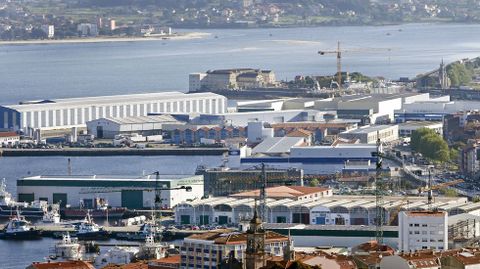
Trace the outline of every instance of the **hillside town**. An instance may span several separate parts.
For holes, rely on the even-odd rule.
[[[392,1],[388,0],[376,1],[365,0],[361,1],[351,0],[338,2],[324,1],[279,1],[261,0],[223,1],[163,1],[161,5],[152,5],[151,1],[137,0],[126,3],[108,0],[102,1],[55,0],[43,1],[17,1],[1,0],[0,5],[0,40],[58,39],[105,36],[135,36],[166,35],[169,28],[247,28],[340,25],[374,25],[419,22],[463,22],[470,23],[479,21],[480,13],[468,5],[479,5],[478,1]]]

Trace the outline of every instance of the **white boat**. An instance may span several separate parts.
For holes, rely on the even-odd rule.
[[[140,249],[137,257],[138,259],[147,260],[164,258],[166,255],[167,250],[169,247],[168,245],[158,242],[155,241],[155,235],[154,233],[150,233],[146,238],[145,242],[141,246],[140,244]]]
[[[85,247],[79,243],[76,238],[72,238],[68,232],[62,235],[62,240],[55,244],[51,258],[54,259],[60,258],[66,260],[83,260],[85,256]]]
[[[96,268],[102,268],[109,264],[121,265],[128,264],[134,261],[139,251],[139,247],[123,247],[115,246],[107,251],[107,252],[95,258],[94,264]]]
[[[93,222],[93,220],[90,215],[88,211],[85,220],[86,221],[79,224],[77,232],[76,236],[77,236],[79,240],[97,240],[108,239],[109,235],[109,233],[103,229],[103,227]]]
[[[28,240],[33,239],[39,239],[41,235],[41,232],[30,224],[31,223],[24,218],[20,213],[21,212],[17,211],[17,215],[11,218],[4,229],[0,234],[0,239]]]
[[[45,208],[43,212],[44,212],[43,218],[42,218],[41,222],[47,224],[57,224],[55,225],[61,224],[61,219],[59,211],[59,204],[53,204],[50,210],[47,209],[49,208]]]
[[[18,209],[20,211],[21,215],[27,218],[41,218],[43,215],[43,209],[49,205],[46,201],[34,201],[30,204],[25,202],[16,202],[6,188],[6,182],[4,178],[0,184],[0,217],[12,217]]]
[[[162,236],[162,227],[160,227],[153,222],[155,221],[148,221],[141,225],[140,230],[137,232],[133,232],[117,233],[116,237],[118,238],[116,239],[126,240],[145,241],[149,235],[154,234],[155,236],[155,240],[156,240],[160,241]]]

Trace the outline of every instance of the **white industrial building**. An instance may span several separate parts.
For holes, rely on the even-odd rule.
[[[366,126],[355,129],[350,130],[343,132],[338,135],[341,138],[353,140],[358,140],[362,143],[367,144],[375,144],[379,138],[383,143],[398,140],[399,136],[399,129],[398,125],[377,125],[373,126]]]
[[[448,98],[440,98],[422,101],[418,101],[406,104],[401,109],[395,110],[395,121],[399,123],[407,121],[442,121],[444,116],[461,112],[474,111],[480,109],[480,103],[477,101],[464,101],[460,100],[450,101],[448,95]]]
[[[36,176],[23,178],[17,180],[17,192],[19,201],[23,201],[44,200],[50,203],[57,203],[61,201],[62,206],[70,205],[72,207],[78,207],[82,205],[86,207],[93,206],[96,198],[106,199],[111,207],[125,207],[132,209],[152,208],[154,205],[154,192],[156,184],[156,175],[150,175],[138,177],[132,176],[108,176],[92,175],[90,176]],[[204,196],[204,185],[203,176],[199,175],[160,175],[158,186],[165,189],[175,189],[173,190],[161,190],[162,208],[171,208],[180,203],[192,200],[197,200]],[[190,186],[193,190],[189,191],[179,188]]]
[[[425,249],[442,250],[448,249],[448,212],[444,211],[429,211],[426,210],[422,211],[403,211],[399,213],[399,251],[407,252],[412,251]]]
[[[86,122],[101,118],[111,117],[118,118],[146,116],[150,113],[168,113],[189,114],[193,113],[214,114],[222,114],[226,112],[226,103],[227,99],[223,96],[212,93],[201,93],[187,94],[179,92],[162,92],[160,93],[154,93],[108,96],[61,99],[25,102],[15,105],[0,106],[0,129],[25,130],[28,128],[43,129],[62,129],[74,127],[85,127]]]
[[[280,169],[296,168],[303,169],[306,174],[325,175],[331,175],[342,172],[347,162],[361,162],[367,164],[361,170],[374,170],[376,158],[374,154],[376,151],[376,145],[372,144],[340,144],[332,146],[294,146],[301,142],[302,139],[295,137],[290,137],[284,140],[280,139],[270,138],[268,144],[260,144],[256,147],[262,147],[257,150],[253,148],[251,156],[239,156],[241,167],[246,168],[262,164],[262,163],[270,167]],[[257,151],[260,154],[252,154]]]
[[[113,138],[117,135],[125,134],[128,135],[132,134],[151,135],[161,135],[165,126],[175,124],[175,125],[184,124],[170,115],[157,115],[155,116],[143,116],[119,118],[102,118],[87,122],[87,130],[89,134],[93,134],[97,138]]]
[[[368,123],[377,124],[387,123],[394,120],[394,111],[399,110],[406,104],[418,101],[425,101],[430,99],[429,94],[413,93],[404,93],[400,94],[383,94],[361,95],[344,96],[342,97],[325,99],[316,101],[314,107],[319,110],[336,110],[337,112],[338,118],[351,119],[360,119]]]
[[[439,121],[407,121],[409,122],[400,123],[398,126],[399,136],[402,137],[410,137],[414,131],[419,130],[417,129],[425,128],[434,130],[437,134],[442,135],[443,135],[443,122]]]
[[[357,196],[331,195],[331,191],[324,190],[305,194],[289,194],[286,190],[284,195],[277,192],[267,196],[267,208],[268,214],[266,222],[271,223],[300,223],[310,225],[359,225],[374,225],[376,216],[376,209],[375,196]],[[178,204],[175,208],[175,222],[186,224],[223,224],[227,223],[238,224],[241,220],[252,216],[256,198],[259,194],[256,190],[257,196],[234,195],[227,197],[215,197]],[[400,210],[418,211],[427,210],[429,206],[425,197],[408,197],[408,203],[404,202],[404,197],[392,196],[384,196],[384,203],[385,217],[384,221],[385,225],[396,225],[397,219],[395,215]],[[446,212],[450,215],[454,215],[469,212],[480,209],[480,203],[467,202],[467,198],[449,197],[437,197],[433,206]]]

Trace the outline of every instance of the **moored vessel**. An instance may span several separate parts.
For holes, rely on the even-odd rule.
[[[0,233],[0,239],[22,240],[26,240],[39,239],[41,236],[41,232],[35,227],[31,226],[30,222],[25,219],[25,217],[21,216],[19,211],[17,211],[17,215],[11,218],[5,227]]]

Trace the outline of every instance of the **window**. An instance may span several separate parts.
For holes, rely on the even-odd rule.
[[[422,235],[426,235],[427,233],[427,231],[422,231]]]
[[[412,227],[413,227],[413,224],[410,223],[409,226]]]
[[[427,224],[422,224],[422,227],[427,227]]]
[[[414,231],[414,234],[420,234],[420,231]]]
[[[414,224],[414,227],[419,227],[419,224]]]

